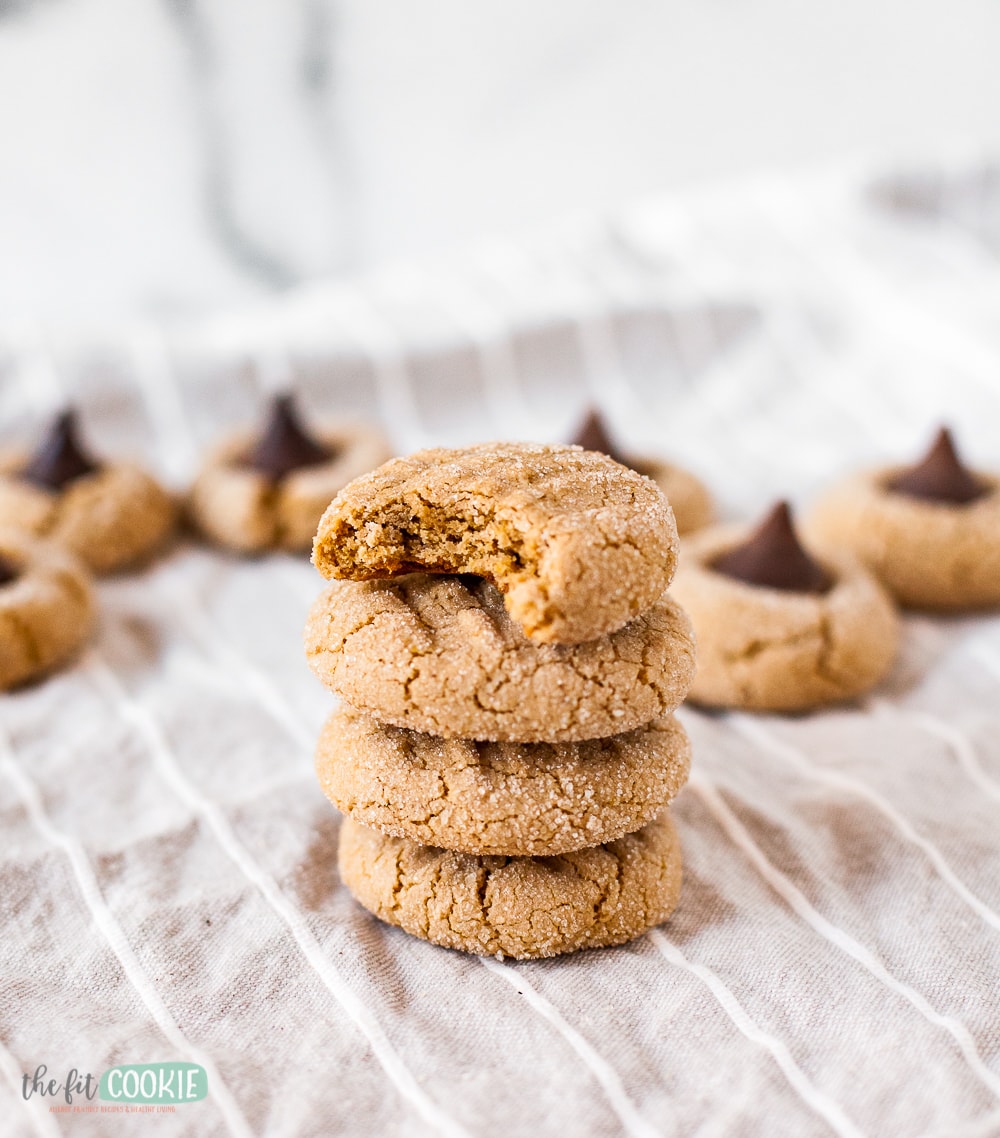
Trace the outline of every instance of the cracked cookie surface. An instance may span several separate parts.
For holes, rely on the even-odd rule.
[[[849,555],[830,552],[828,545],[809,548],[834,583],[824,594],[797,593],[748,584],[712,570],[711,563],[748,537],[748,527],[715,527],[685,542],[672,592],[692,620],[698,645],[698,666],[688,698],[704,705],[761,710],[801,710],[850,698],[874,686],[890,669],[899,639],[898,620],[893,603],[874,577]]]
[[[503,593],[510,616],[535,643],[580,643],[613,632],[641,614],[663,593],[673,576],[678,540],[671,509],[654,482],[599,453],[572,446],[496,443],[454,450],[436,448],[392,461],[352,483],[333,501],[321,520],[314,545],[313,563],[326,578],[362,580],[389,578],[417,571],[475,574],[490,581]]]
[[[191,488],[186,511],[195,525],[211,542],[239,552],[256,553],[271,549],[306,550],[311,545],[319,519],[337,493],[352,480],[384,462],[391,452],[379,430],[360,424],[346,424],[342,427],[316,431],[316,437],[333,452],[330,460],[295,469],[276,481],[240,461],[257,438],[255,431],[242,431],[230,437],[213,450]]]
[[[463,739],[447,740],[387,725],[345,706],[328,718],[316,748],[316,771],[323,791],[340,810],[361,824],[421,843],[473,854],[513,856],[562,854],[614,840],[639,829],[663,811],[687,779],[691,751],[685,731],[672,716],[619,736],[577,743],[549,744],[480,743]]]
[[[444,737],[517,742],[564,742],[608,736],[629,731],[673,710],[685,696],[694,671],[694,645],[688,619],[670,597],[664,596],[636,620],[611,635],[574,646],[531,643],[506,612],[499,591],[478,578],[416,574],[390,581],[332,581],[313,605],[305,627],[306,654],[312,671],[330,688],[351,705],[393,725]]]
[[[676,906],[681,886],[681,858],[678,838],[667,812],[639,831],[604,845],[552,857],[481,857],[422,845],[360,826],[349,818],[342,822],[339,851],[340,876],[357,900],[378,917],[432,943],[480,955],[501,955],[524,959],[547,957],[580,949],[624,943],[667,919]]]
[[[0,524],[14,526],[65,547],[98,575],[135,567],[150,559],[164,545],[176,526],[177,512],[173,498],[149,473],[129,463],[110,463],[74,480],[58,491],[38,486],[16,477],[25,462],[24,455],[7,455],[0,462]]]
[[[1000,477],[976,471],[976,476],[989,490],[983,497],[963,505],[923,500],[888,491],[887,485],[907,468],[894,465],[854,475],[822,496],[802,525],[805,533],[829,546],[838,545],[855,553],[904,606],[943,611],[955,611],[1000,605]]]
[[[21,531],[3,529],[0,533],[0,560],[5,568],[5,583],[0,584],[0,690],[5,690],[45,675],[67,661],[85,641],[93,624],[94,606],[88,574],[77,560],[60,548],[33,538]]]

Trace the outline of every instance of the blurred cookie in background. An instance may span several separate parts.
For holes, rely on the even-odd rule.
[[[171,495],[148,473],[136,464],[95,457],[81,440],[75,411],[68,409],[57,414],[34,453],[12,452],[0,456],[0,525],[14,527],[64,546],[98,575],[141,566],[162,548],[176,527],[177,511]]]
[[[213,449],[191,489],[187,505],[189,517],[200,532],[212,542],[238,552],[250,554],[276,549],[303,551],[310,548],[319,520],[329,503],[348,482],[384,463],[392,453],[381,432],[370,426],[354,423],[309,430],[299,417],[291,394],[275,396],[262,430],[236,432]]]
[[[714,508],[710,492],[696,476],[680,466],[655,458],[637,456],[619,449],[609,435],[605,422],[597,410],[591,409],[571,442],[586,449],[597,451],[655,481],[666,497],[673,511],[678,532],[683,535],[702,528],[713,520]]]
[[[965,467],[949,430],[942,426],[925,456],[913,466],[886,466],[857,473],[835,486],[819,500],[805,523],[805,532],[816,541],[849,549],[870,568],[903,606],[943,611],[974,609],[1000,605],[1000,475]]]
[[[849,699],[873,687],[887,673],[895,656],[899,637],[898,620],[892,600],[870,572],[849,553],[828,544],[805,549],[797,538],[787,502],[778,503],[754,531],[744,526],[714,526],[686,542],[670,593],[691,618],[697,645],[697,668],[689,699],[709,706],[778,711],[797,711]]]
[[[6,690],[41,677],[70,660],[87,638],[93,625],[94,607],[89,575],[77,559],[59,547],[32,537],[22,530],[5,528],[0,531],[0,690]]]

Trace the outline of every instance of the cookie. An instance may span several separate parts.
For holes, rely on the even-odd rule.
[[[146,561],[163,546],[175,528],[177,513],[173,499],[147,472],[129,463],[102,463],[89,456],[78,442],[73,412],[60,414],[35,455],[8,454],[0,458],[0,525],[15,527],[52,541],[69,550],[95,572],[102,574],[135,567]]]
[[[771,564],[761,550],[754,551],[746,527],[714,527],[686,541],[672,593],[691,618],[698,644],[698,664],[689,699],[710,706],[786,711],[805,709],[850,698],[872,687],[887,673],[895,655],[899,633],[894,604],[872,575],[851,556],[829,546],[814,546],[814,557],[800,550],[803,561],[791,570]],[[788,556],[787,537],[779,532],[791,524],[774,513],[756,534],[770,542],[770,562]]]
[[[611,439],[601,416],[595,411],[591,410],[572,442],[588,450],[597,451],[653,480],[664,494],[673,512],[678,533],[683,536],[704,527],[712,521],[714,510],[711,496],[707,488],[696,476],[680,466],[658,459],[639,457],[622,452]]]
[[[305,641],[308,663],[321,680],[348,703],[394,725],[443,737],[518,742],[568,742],[618,734],[638,727],[674,709],[686,694],[694,669],[694,647],[688,619],[666,595],[638,618],[612,635],[577,645],[531,643],[508,614],[498,591],[480,578],[415,574],[392,581],[333,581],[315,601],[306,624]]]
[[[235,434],[214,449],[191,489],[187,505],[189,517],[204,536],[218,545],[243,553],[256,553],[271,549],[305,550],[310,547],[319,519],[335,495],[354,478],[385,461],[391,453],[382,435],[374,428],[353,424],[321,430],[314,439],[301,426],[288,395],[276,398],[264,433],[245,431]]]
[[[856,474],[832,489],[816,504],[803,529],[815,541],[847,549],[865,563],[902,605],[929,610],[956,611],[1000,605],[1000,476],[963,468],[947,432],[941,432],[926,458],[915,467],[883,467]]]
[[[640,828],[664,810],[686,781],[690,764],[690,746],[684,729],[672,716],[627,733],[585,742],[520,744],[448,740],[387,725],[345,706],[331,714],[316,746],[316,769],[323,791],[340,810],[361,824],[424,844],[480,855],[554,855],[608,842]]]
[[[407,839],[388,836],[347,819],[342,822],[339,851],[340,877],[357,900],[380,919],[439,945],[481,955],[500,955],[523,959],[548,957],[582,948],[622,944],[667,919],[676,906],[681,886],[681,859],[678,839],[667,812],[639,831],[604,845],[552,857],[481,857],[417,844]]]
[[[486,579],[503,593],[509,614],[530,639],[540,644],[577,644],[614,632],[649,608],[669,585],[676,562],[677,536],[671,512],[656,484],[604,456],[575,447],[496,443],[454,450],[432,449],[392,461],[344,489],[322,517],[314,546],[313,563],[326,578],[362,580],[390,578],[416,571],[475,574]]]
[[[0,533],[0,689],[5,690],[45,675],[70,659],[87,638],[93,623],[94,609],[92,591],[86,571],[76,559],[59,547],[38,540],[19,530],[3,529]]]

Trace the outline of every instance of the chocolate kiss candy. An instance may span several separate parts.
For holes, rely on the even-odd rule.
[[[72,481],[99,470],[99,465],[91,459],[81,447],[77,438],[75,413],[71,410],[65,410],[56,417],[43,441],[19,476],[24,480],[51,490],[61,490]]]
[[[12,582],[18,577],[19,573],[18,569],[10,562],[0,555],[0,586],[8,584]]]
[[[888,490],[915,498],[936,502],[960,505],[969,503],[987,494],[990,489],[981,483],[963,464],[958,456],[950,431],[943,426],[939,431],[930,449],[920,462],[902,473],[888,483]]]
[[[265,431],[243,461],[246,465],[262,473],[274,481],[280,480],[294,470],[328,461],[332,456],[332,451],[318,443],[305,432],[294,409],[292,395],[286,394],[274,397]]]
[[[788,503],[783,501],[776,505],[761,524],[743,544],[721,555],[711,566],[716,572],[753,585],[792,592],[820,594],[828,590],[832,583],[827,573],[809,555],[800,544],[794,530]]]
[[[630,465],[616,448],[609,436],[599,413],[595,410],[591,409],[578,432],[571,442],[586,449],[603,453],[615,461],[627,466]]]

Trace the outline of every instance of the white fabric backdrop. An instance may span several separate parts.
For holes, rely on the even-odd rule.
[[[681,714],[694,742],[694,777],[675,807],[687,865],[681,905],[667,926],[624,947],[537,963],[486,962],[433,947],[373,921],[339,887],[334,861],[338,818],[316,788],[310,748],[331,701],[303,664],[299,628],[319,580],[304,561],[283,557],[239,561],[189,544],[143,575],[102,582],[100,636],[74,670],[0,701],[0,1132],[7,1134],[313,1135],[842,1136],[992,1138],[1000,1123],[1000,617],[906,618],[904,654],[884,687],[860,705],[800,717]],[[136,327],[99,346],[63,342],[28,328],[6,336],[0,357],[2,432],[17,436],[66,393],[79,400],[96,444],[143,455],[179,485],[208,438],[255,415],[263,391],[292,375],[308,408],[382,416],[400,448],[494,436],[561,438],[595,395],[625,441],[679,456],[704,473],[733,517],[760,510],[779,492],[803,504],[818,485],[862,460],[915,454],[944,414],[976,462],[1000,467],[1000,268],[995,253],[1000,188],[956,170],[873,195],[860,174],[806,184],[752,183],[712,200],[655,202],[608,220],[581,219],[523,249],[492,247],[447,275],[399,271],[347,288],[316,289],[273,308],[190,331]],[[153,1120],[50,1113],[42,1099],[21,1100],[21,1074],[44,1062],[52,1075],[175,1058],[201,1062],[209,1071],[210,1098]]]

